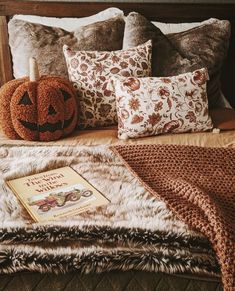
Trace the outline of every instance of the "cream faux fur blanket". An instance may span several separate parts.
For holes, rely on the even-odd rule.
[[[220,275],[218,263],[207,239],[199,233],[191,230],[183,223],[178,220],[168,209],[165,204],[147,192],[125,166],[121,160],[107,147],[103,146],[94,147],[42,146],[35,147],[27,146],[1,146],[0,151],[0,224],[0,273],[11,273],[23,270],[46,272],[66,272],[74,270],[82,273],[132,269],[173,273],[184,272],[216,276]],[[27,213],[12,192],[7,187],[3,181],[68,165],[73,168],[91,183],[112,202],[106,206],[95,209],[64,221],[59,221],[43,224],[32,223]]]

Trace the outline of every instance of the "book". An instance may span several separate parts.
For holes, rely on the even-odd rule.
[[[92,208],[108,204],[109,200],[105,197],[72,168],[67,166],[24,177],[6,181],[7,184],[18,198],[29,213],[35,222],[42,222],[70,217],[89,210]]]

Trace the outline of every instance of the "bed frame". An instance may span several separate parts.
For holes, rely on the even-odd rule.
[[[227,59],[224,66],[222,77],[223,92],[235,108],[235,89],[232,87],[235,82],[235,76],[234,72],[235,64],[235,4],[172,4],[147,3],[95,2],[59,2],[31,1],[0,0],[0,85],[12,79],[12,65],[11,56],[8,43],[8,35],[7,24],[9,17],[15,14],[30,14],[47,16],[68,17],[85,17],[96,13],[109,7],[118,7],[127,14],[132,11],[136,11],[141,13],[151,20],[155,20],[165,22],[184,22],[201,21],[213,17],[230,20],[232,25],[232,31],[230,47]],[[103,290],[101,286],[107,290],[111,279],[122,282],[123,290],[149,290],[147,291],[165,289],[177,291],[195,290],[222,290],[222,286],[219,280],[211,280],[208,284],[208,279],[200,278],[200,282],[197,280],[194,287],[195,278],[180,278],[180,285],[176,282],[176,278],[167,274],[151,273],[143,275],[142,272],[131,271],[124,274],[114,272],[114,275],[109,274],[97,274],[80,276],[79,279],[76,274],[54,275],[30,274],[0,275],[0,289],[5,291],[10,290],[25,290],[27,285],[28,290],[42,289],[47,290],[49,285],[55,290],[75,290],[75,286],[80,287],[81,283],[94,281],[95,287],[91,290]],[[176,286],[171,288],[165,283],[168,277],[171,284]],[[141,282],[141,288],[135,283],[133,288],[133,282],[137,282]],[[17,287],[11,288],[13,279]],[[68,281],[73,279],[71,288],[70,289]]]
[[[47,16],[68,17],[85,17],[96,13],[109,7],[117,7],[124,11],[125,15],[132,11],[137,11],[144,15],[151,20],[155,20],[165,22],[186,22],[201,21],[213,17],[221,19],[226,19],[230,20],[232,27],[231,40],[230,47],[227,59],[224,65],[222,76],[222,88],[225,95],[233,107],[235,107],[235,90],[233,86],[235,81],[235,76],[234,72],[235,64],[235,4],[197,4],[193,3],[189,4],[163,3],[148,3],[148,1],[140,3],[114,2],[56,2],[34,1],[1,0],[0,3],[0,85],[12,79],[12,64],[8,41],[7,22],[10,16],[17,14],[30,14]]]

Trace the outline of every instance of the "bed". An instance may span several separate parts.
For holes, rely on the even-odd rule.
[[[93,271],[79,269],[77,260],[73,257],[73,265],[76,265],[77,272],[71,267],[61,273],[58,271],[60,262],[58,256],[53,259],[52,266],[48,267],[43,266],[43,260],[51,261],[41,256],[41,268],[35,268],[36,272],[32,272],[34,260],[24,264],[31,270],[27,273],[27,267],[22,270],[17,264],[4,267],[7,272],[13,274],[0,274],[0,290],[7,290],[99,290],[181,290],[223,290],[220,274],[215,272],[214,276],[209,275],[206,271],[200,275],[196,273],[175,271],[166,273],[160,269],[141,266],[140,262],[131,269],[130,265],[125,271],[119,266],[108,272],[102,267],[93,268]],[[234,78],[233,69],[235,65],[235,59],[233,55],[235,48],[235,4],[194,4],[153,3],[99,2],[61,2],[29,1],[0,1],[0,79],[1,85],[12,79],[12,62],[8,42],[7,23],[10,17],[15,14],[31,14],[47,16],[68,17],[83,17],[91,15],[109,7],[117,7],[121,9],[127,14],[133,10],[141,13],[152,20],[167,22],[185,22],[200,21],[212,17],[231,20],[232,30],[229,52],[223,69],[222,80],[222,89],[230,104],[235,108],[234,90],[233,86]],[[7,163],[9,167],[13,167],[12,158],[21,155],[23,161],[15,164],[22,168],[26,161],[33,163],[35,148],[39,156],[47,155],[46,163],[50,162],[50,156],[55,158],[57,166],[67,164],[70,155],[77,159],[76,163],[85,163],[79,155],[84,150],[90,166],[98,169],[100,160],[100,153],[105,151],[101,146],[151,144],[160,145],[169,144],[182,146],[187,145],[211,148],[235,148],[235,131],[231,130],[218,133],[209,132],[199,133],[168,134],[155,137],[140,138],[136,140],[121,141],[117,139],[116,126],[97,130],[87,130],[75,132],[69,137],[53,142],[44,143],[19,140],[17,141],[7,139],[4,134],[0,132],[1,158]],[[38,247],[50,248],[42,236],[36,243]],[[25,246],[20,245],[28,238],[20,233],[19,250]],[[109,152],[104,160],[108,164],[113,162]],[[94,148],[95,162],[90,160],[90,154]],[[21,219],[12,222],[20,227]],[[97,177],[91,176],[92,181],[97,182]],[[5,253],[1,253],[0,259],[4,260]],[[95,150],[96,146],[101,148],[100,152]],[[59,275],[53,274],[53,267]],[[6,242],[11,243],[11,238],[7,238]],[[136,261],[141,254],[137,252]],[[33,251],[29,243],[29,252]],[[61,159],[66,156],[66,163]],[[65,249],[68,242],[65,238]],[[3,232],[7,236],[6,227]],[[85,176],[88,169],[84,169]],[[102,238],[99,247],[102,247]],[[55,148],[55,152],[49,148]],[[19,270],[13,272],[8,270]],[[136,248],[135,244],[131,247]]]

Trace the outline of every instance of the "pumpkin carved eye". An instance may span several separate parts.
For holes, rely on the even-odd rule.
[[[18,104],[19,105],[32,105],[33,104],[30,98],[29,97],[28,92],[26,91],[20,100]]]
[[[64,101],[66,101],[71,98],[71,95],[67,92],[61,89],[62,90],[60,90],[64,98]]]

